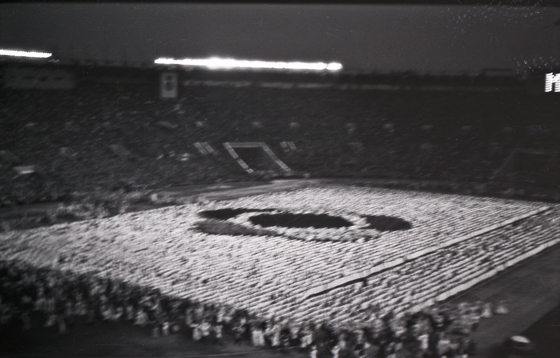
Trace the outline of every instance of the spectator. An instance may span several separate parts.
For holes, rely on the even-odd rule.
[[[242,341],[245,337],[247,333],[248,328],[247,321],[245,317],[240,317],[239,322],[234,326],[233,330],[234,332],[235,344],[238,344],[242,342]]]
[[[265,345],[264,328],[264,322],[259,322],[258,320],[254,320],[252,324],[251,325],[251,334],[252,342],[253,346],[258,347],[264,347]]]

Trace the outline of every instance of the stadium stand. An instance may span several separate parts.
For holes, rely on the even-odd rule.
[[[464,182],[483,184],[478,194],[507,195],[515,186],[545,188],[539,199],[560,200],[548,194],[559,185],[558,177],[542,178],[516,166],[512,176],[502,179],[493,176],[498,169],[506,170],[514,152],[557,153],[556,102],[514,91],[504,93],[448,92],[394,92],[344,87],[312,86],[182,86],[178,98],[159,99],[153,89],[140,86],[126,87],[82,82],[73,89],[51,91],[0,89],[0,134],[1,152],[0,207],[63,200],[83,192],[156,189],[195,183],[247,180],[248,175],[225,153],[223,143],[248,142],[266,143],[290,169],[317,177],[384,178],[388,180],[410,180],[410,188],[419,189],[415,181],[430,180],[444,182],[443,190],[462,191]],[[238,339],[252,339],[253,345],[263,346],[263,334],[272,347],[278,347],[277,332],[294,324],[291,346],[320,350],[359,347],[355,324],[375,331],[375,324],[383,326],[369,337],[368,342],[388,351],[423,342],[420,336],[430,334],[430,342],[450,341],[445,334],[456,330],[468,332],[453,338],[454,350],[465,353],[476,319],[488,306],[479,303],[471,307],[434,309],[433,305],[558,242],[558,226],[544,227],[537,222],[549,213],[541,204],[510,205],[487,198],[482,209],[465,197],[457,200],[461,210],[452,211],[418,193],[423,206],[435,205],[433,218],[415,212],[410,195],[393,198],[403,217],[415,223],[422,222],[433,229],[383,234],[384,240],[374,246],[361,245],[359,253],[345,242],[322,242],[313,259],[297,260],[297,253],[310,242],[294,240],[290,246],[278,245],[280,238],[253,239],[240,243],[209,242],[204,235],[194,235],[191,241],[192,259],[175,258],[166,262],[166,270],[154,271],[151,264],[161,259],[161,255],[177,249],[173,231],[160,236],[99,237],[100,244],[127,239],[121,250],[134,250],[126,262],[107,254],[106,247],[79,239],[65,241],[63,247],[52,246],[54,241],[46,240],[33,251],[20,253],[19,264],[2,262],[1,324],[27,324],[56,325],[62,333],[75,319],[127,320],[152,327],[154,336],[178,329],[188,329],[196,340],[209,336],[220,339],[220,307],[224,307],[224,327]],[[332,198],[345,196],[316,188],[298,205],[330,207],[333,213],[338,213]],[[237,253],[221,261],[236,261],[234,272],[209,259],[212,252]],[[320,337],[328,329],[319,327],[322,321],[339,330],[339,337],[324,341]],[[47,257],[56,270],[41,271],[20,262],[36,263]],[[155,212],[151,226],[165,225],[165,211]],[[424,321],[432,322],[418,331],[401,326]],[[139,225],[132,216],[120,217],[118,225]],[[35,173],[19,174],[15,165],[34,166]],[[437,323],[444,314],[461,327]],[[235,204],[259,209],[250,197]],[[311,234],[328,238],[334,232],[317,229]],[[354,202],[357,211],[372,207],[370,202]],[[13,295],[13,287],[29,291],[29,295]],[[291,323],[274,321],[280,317],[291,317]],[[422,350],[439,350],[431,342]],[[321,286],[320,295],[307,290]],[[177,275],[186,277],[182,283],[174,282]],[[290,272],[286,282],[277,277]],[[76,286],[82,294],[70,294]],[[8,247],[1,255],[13,254]],[[539,117],[535,127],[535,108]],[[28,319],[32,311],[38,318]],[[382,271],[373,271],[383,263]]]
[[[180,97],[160,99],[152,90],[139,86],[123,89],[107,84],[79,84],[75,89],[51,91],[2,89],[1,149],[10,151],[25,162],[37,165],[62,191],[91,190],[96,187],[110,188],[120,181],[135,187],[163,187],[183,184],[247,179],[247,174],[226,156],[205,158],[196,150],[195,143],[204,142],[214,148],[222,148],[223,142],[266,142],[290,168],[301,173],[306,172],[315,177],[368,177],[396,179],[488,182],[516,148],[553,152],[558,144],[554,139],[558,131],[554,116],[555,102],[549,98],[529,97],[523,92],[487,93],[345,90],[338,88],[302,88],[222,87],[183,86]],[[526,185],[557,187],[559,178],[549,176],[541,184],[542,175],[521,175],[518,170],[497,184],[495,191],[506,191],[513,176]],[[35,199],[14,198],[13,181],[9,175],[3,178],[2,206],[45,199],[35,190]],[[108,145],[119,145],[139,157],[136,162],[110,157]],[[72,160],[62,157],[58,152],[67,147],[77,154]],[[285,148],[276,144],[289,141],[300,150],[284,153]],[[190,155],[188,162],[179,160],[186,152]],[[10,163],[1,162],[4,168],[10,168]]]

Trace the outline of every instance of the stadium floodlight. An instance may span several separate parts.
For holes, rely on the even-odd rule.
[[[212,57],[207,59],[183,59],[159,58],[154,61],[155,64],[172,65],[178,65],[190,67],[204,67],[213,70],[217,70],[224,69],[228,70],[235,69],[261,69],[284,70],[291,70],[296,71],[300,70],[323,71],[340,71],[342,68],[342,64],[334,62],[329,63],[319,62],[278,62],[270,61],[248,60],[240,60],[225,58]]]
[[[0,49],[0,56],[20,57],[33,58],[48,58],[52,56],[52,53],[49,53],[32,51],[12,50]]]
[[[340,71],[342,68],[342,64],[334,62],[330,62],[332,63],[327,64],[327,68],[326,69],[330,71]]]

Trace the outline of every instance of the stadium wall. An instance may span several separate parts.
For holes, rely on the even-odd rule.
[[[29,67],[9,66],[4,68],[4,88],[23,89],[71,89],[76,87],[76,79],[74,71],[69,69],[55,68]]]

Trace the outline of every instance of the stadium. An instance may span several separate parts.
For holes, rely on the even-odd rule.
[[[71,58],[55,52],[32,58],[16,51],[0,51],[0,170],[0,222],[1,334],[8,338],[0,348],[8,356],[89,356],[70,343],[73,339],[98,356],[233,356],[356,357],[499,356],[503,338],[528,336],[541,347],[540,357],[554,357],[554,332],[531,334],[556,312],[560,196],[557,109],[559,84],[547,82],[559,63],[536,64],[539,70],[484,69],[473,73],[363,72],[346,70],[339,62],[276,62],[209,59],[203,60],[160,58],[148,61]]]

